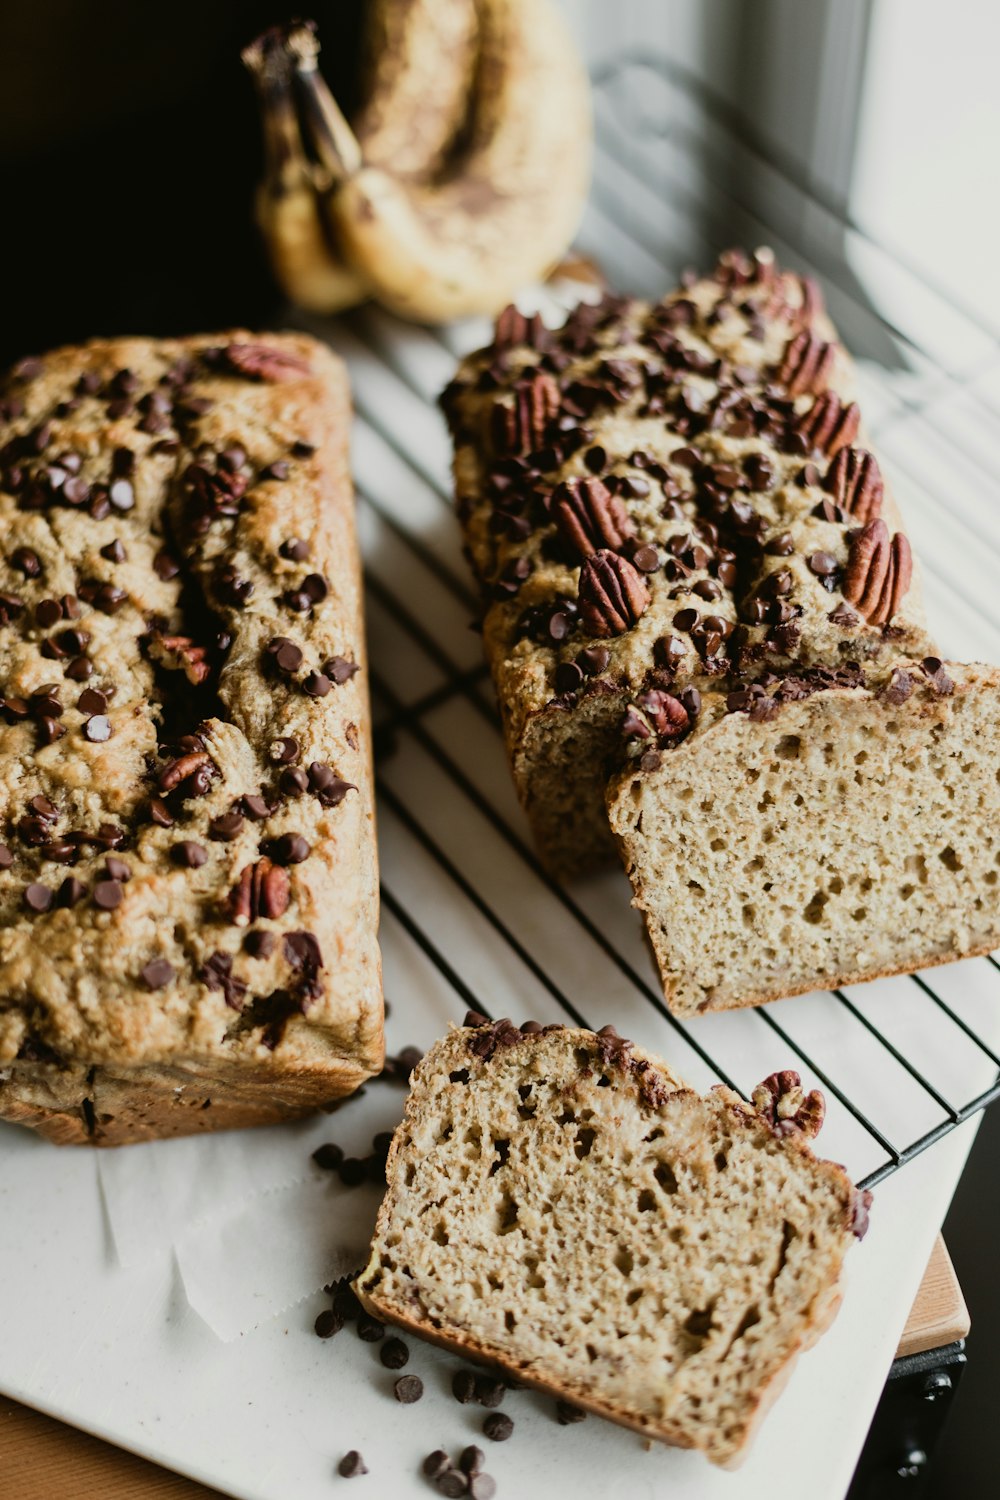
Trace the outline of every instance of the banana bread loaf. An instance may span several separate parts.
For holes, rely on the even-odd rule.
[[[0,839],[0,1118],[32,1125],[55,1141],[109,1144],[293,1117],[352,1090],[381,1065],[383,1046],[372,791],[358,560],[347,458],[349,399],[345,370],[327,350],[307,337],[233,334],[169,341],[123,338],[59,350],[11,371],[0,407],[0,508],[5,538],[0,559]]]
[[[823,1122],[823,1097],[804,1093],[794,1072],[774,1075],[755,1091],[753,1108],[721,1086],[700,1098],[659,1061],[605,1028],[601,1033],[503,1022],[483,1026],[471,1015],[421,1061],[387,1161],[388,1191],[378,1218],[369,1262],[355,1286],[369,1311],[467,1356],[487,1360],[521,1380],[667,1443],[701,1450],[716,1464],[740,1459],[756,1422],[779,1391],[797,1354],[818,1339],[839,1306],[843,1255],[866,1227],[870,1195],[855,1191],[842,1168],[814,1157],[808,1142]]]
[[[654,306],[614,296],[580,307],[554,332],[510,308],[500,317],[492,346],[466,359],[442,400],[455,440],[455,487],[468,556],[485,593],[484,633],[516,786],[543,855],[557,874],[577,872],[613,849],[603,798],[609,769],[618,760],[622,719],[634,696],[652,688],[694,691],[737,684],[755,670],[853,661],[870,670],[902,654],[920,657],[931,653],[910,551],[874,456],[863,447],[849,364],[810,281],[777,270],[768,251],[749,258],[731,251],[708,278],[693,280]]]

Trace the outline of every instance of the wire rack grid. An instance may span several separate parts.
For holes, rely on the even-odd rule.
[[[599,1025],[607,1022],[665,1056],[698,1087],[721,1081],[747,1096],[757,1079],[788,1065],[828,1093],[825,1140],[865,1186],[873,1186],[1000,1095],[1000,964],[991,956],[917,974],[682,1022],[667,1010],[619,870],[563,886],[548,880],[532,849],[506,773],[493,699],[472,621],[478,606],[451,511],[448,438],[434,402],[461,353],[487,340],[486,325],[470,322],[433,334],[367,309],[318,328],[349,361],[355,397],[354,465],[366,576],[383,878],[383,937],[389,994],[404,997],[409,1021],[429,1039],[464,1010]],[[1000,469],[1000,351],[993,336],[758,149],[692,81],[643,59],[623,58],[597,81],[598,146],[594,189],[578,242],[619,288],[660,296],[686,263],[709,264],[726,242],[771,243],[785,262],[820,277],[834,319],[856,353],[875,350],[883,363],[860,365],[861,402],[923,557],[928,610],[949,653],[1000,659],[1000,617],[991,596],[1000,553],[1000,523],[983,528],[982,489]],[[756,188],[752,203],[730,187],[751,171]],[[977,549],[971,566],[965,540],[974,530]],[[880,311],[862,285],[877,287]]]

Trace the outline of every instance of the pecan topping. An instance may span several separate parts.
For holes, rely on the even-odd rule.
[[[501,311],[496,321],[492,348],[498,352],[524,345],[537,351],[544,346],[547,331],[539,314],[535,313],[529,317],[522,313],[511,303]]]
[[[753,1090],[752,1102],[759,1116],[779,1135],[788,1135],[798,1131],[808,1138],[815,1137],[822,1126],[825,1114],[825,1102],[821,1091],[813,1090],[807,1096],[802,1088],[799,1074],[791,1070],[785,1070],[771,1075]]]
[[[274,382],[289,381],[310,373],[310,366],[304,358],[289,351],[262,344],[233,343],[215,352],[213,358],[206,350],[206,359],[213,364],[217,362],[231,372],[249,379]]]
[[[832,457],[851,443],[856,435],[860,424],[860,409],[856,403],[845,406],[835,392],[827,391],[817,397],[811,408],[796,420],[795,429],[805,440],[809,452],[822,452]]]
[[[873,455],[865,450],[847,447],[838,452],[823,481],[823,487],[840,507],[847,511],[863,525],[878,518],[881,512],[884,487],[879,467]]]
[[[662,747],[683,737],[691,726],[691,715],[681,699],[663,690],[654,689],[639,696],[635,703],[629,704],[622,725],[622,733],[628,738],[648,739],[654,735]]]
[[[273,863],[268,857],[263,856],[254,863],[244,867],[237,884],[230,893],[228,907],[232,921],[239,926],[245,926],[261,917],[273,919],[280,918],[289,906],[289,877],[286,869]]]
[[[879,519],[870,523],[852,536],[842,588],[843,596],[873,625],[887,625],[898,611],[912,578],[912,556],[908,540],[900,531],[890,539],[884,522]]]
[[[493,409],[493,437],[498,452],[524,455],[543,447],[546,429],[559,410],[560,402],[559,387],[552,376],[542,370],[536,369],[515,382],[513,389],[514,404],[510,407],[498,406]]]
[[[189,636],[167,636],[155,631],[149,641],[149,654],[151,659],[167,669],[183,671],[189,682],[196,687],[206,679],[211,670],[205,647],[196,645]]]
[[[836,346],[821,339],[807,330],[803,330],[794,337],[787,346],[776,376],[778,383],[785,386],[792,397],[810,392],[818,394],[826,390],[836,359]]]
[[[634,530],[623,501],[598,479],[578,479],[560,484],[553,493],[551,509],[560,537],[584,560],[602,548],[618,551]]]
[[[628,560],[613,551],[600,550],[584,562],[581,571],[579,589],[579,604],[581,620],[588,634],[598,637],[607,637],[623,633],[637,622],[649,603],[648,589],[639,573]]]
[[[164,794],[169,793],[210,764],[210,758],[207,752],[196,751],[179,756],[169,761],[160,774],[158,780],[158,790]]]

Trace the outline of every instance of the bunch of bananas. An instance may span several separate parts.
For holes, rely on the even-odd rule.
[[[265,137],[265,176],[257,196],[257,213],[278,282],[292,301],[309,311],[329,313],[372,298],[407,319],[435,323],[470,314],[494,314],[526,284],[545,275],[565,252],[579,221],[589,182],[591,147],[590,97],[586,73],[563,20],[550,0],[369,0],[366,101],[350,126],[318,71],[319,42],[311,22],[273,28],[247,47],[242,56],[257,85]]]

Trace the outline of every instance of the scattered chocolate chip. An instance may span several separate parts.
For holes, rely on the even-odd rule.
[[[565,1400],[558,1400],[556,1404],[556,1415],[559,1425],[573,1425],[586,1419],[587,1412]]]
[[[459,1370],[454,1375],[452,1381],[452,1392],[456,1400],[463,1404],[468,1404],[476,1401],[476,1376],[473,1372],[466,1370]]]
[[[167,959],[159,958],[148,963],[141,971],[141,978],[148,988],[153,991],[161,989],[171,982],[174,976],[174,967]]]
[[[496,1442],[501,1442],[509,1439],[514,1429],[514,1422],[506,1413],[494,1412],[484,1419],[483,1428],[484,1435],[490,1440]]]
[[[502,1404],[506,1393],[506,1386],[503,1380],[485,1375],[480,1375],[476,1377],[475,1393],[477,1402],[482,1406],[490,1409],[498,1407]]]
[[[427,1478],[435,1479],[451,1468],[451,1463],[447,1453],[439,1449],[428,1455],[424,1460],[422,1466],[422,1472]]]
[[[344,1327],[344,1319],[331,1307],[320,1312],[314,1323],[314,1330],[318,1337],[325,1339],[332,1337]]]
[[[24,893],[24,901],[30,909],[37,913],[47,912],[53,903],[53,893],[50,888],[40,883],[30,883]]]
[[[361,1158],[349,1157],[343,1160],[338,1169],[342,1183],[348,1187],[358,1187],[368,1179],[367,1162]]]
[[[409,1361],[409,1349],[403,1340],[394,1337],[385,1341],[380,1351],[380,1360],[384,1367],[391,1370],[397,1370],[403,1368]]]
[[[204,865],[208,859],[207,851],[197,842],[186,840],[174,844],[171,848],[171,857],[176,864],[185,868],[193,869]]]
[[[473,1500],[493,1500],[497,1490],[496,1482],[493,1477],[483,1472],[477,1472],[469,1477],[469,1492]]]
[[[411,1374],[402,1377],[395,1382],[393,1387],[396,1400],[403,1404],[413,1404],[421,1399],[424,1389],[422,1379],[418,1376]]]
[[[344,1153],[341,1147],[334,1143],[325,1143],[317,1148],[312,1154],[312,1159],[322,1170],[338,1170],[344,1159]]]
[[[464,1496],[469,1493],[469,1478],[460,1471],[452,1468],[448,1468],[438,1476],[434,1482],[439,1493],[451,1500]]]
[[[356,1450],[351,1450],[341,1459],[338,1465],[338,1472],[341,1477],[349,1478],[363,1475],[369,1472],[360,1453]]]

